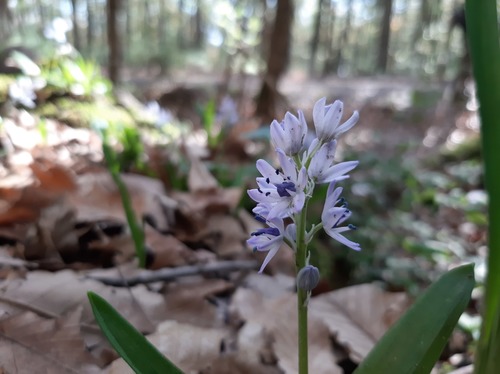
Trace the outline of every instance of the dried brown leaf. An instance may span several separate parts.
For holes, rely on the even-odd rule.
[[[312,299],[310,305],[310,314],[319,319],[326,325],[338,343],[347,348],[351,359],[356,362],[360,362],[373,347],[376,342],[387,330],[404,312],[409,305],[408,299],[405,293],[389,293],[372,284],[365,284],[349,287],[317,296]]]

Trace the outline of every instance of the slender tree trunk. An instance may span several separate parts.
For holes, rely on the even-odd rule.
[[[77,5],[77,0],[71,0],[72,8],[72,12],[73,32],[73,44],[75,48],[77,51],[81,51],[81,42],[79,33],[78,20],[77,13],[77,9],[78,3]]]
[[[309,75],[313,75],[314,73],[316,58],[320,37],[321,24],[322,20],[323,6],[324,0],[318,0],[317,5],[317,10],[314,21],[313,30],[313,34],[312,38],[310,42],[310,48],[309,69]]]
[[[92,56],[93,51],[94,35],[94,28],[95,26],[94,15],[92,7],[91,0],[86,0],[87,20],[87,31],[86,35],[87,39],[87,52],[89,56]]]
[[[393,0],[381,0],[381,4],[383,9],[383,14],[381,19],[380,30],[379,44],[377,60],[377,71],[384,74],[387,70],[389,50],[390,36],[390,27],[392,15],[392,8]]]
[[[131,45],[133,41],[132,34],[132,28],[133,24],[132,13],[133,13],[131,7],[132,7],[131,0],[124,0],[125,15],[126,19],[125,28],[125,41],[127,45]]]
[[[184,0],[178,0],[178,23],[177,38],[177,42],[180,49],[184,49],[186,44],[185,40],[184,29]]]
[[[270,120],[276,117],[276,108],[280,95],[277,89],[278,82],[288,66],[290,53],[291,41],[291,32],[294,14],[293,0],[277,0],[277,6],[274,24],[270,42],[270,48],[268,52],[267,65],[267,70],[257,100],[256,114],[266,120]]]
[[[328,9],[329,14],[328,21],[329,19],[326,35],[325,41],[326,57],[323,66],[322,71],[322,75],[325,76],[329,74],[333,70],[335,58],[334,54],[335,52],[334,46],[334,42],[336,22],[336,13],[335,2],[331,0],[329,10]]]
[[[121,70],[123,55],[121,40],[121,36],[119,24],[119,15],[121,11],[122,0],[107,0],[107,33],[109,50],[108,69],[109,78],[116,86],[121,82]]]
[[[193,46],[198,49],[200,49],[203,45],[203,17],[201,5],[201,0],[197,0],[196,5],[196,11],[193,18],[194,27],[193,34]]]
[[[12,24],[13,19],[12,14],[8,6],[8,0],[0,0],[0,39],[6,40],[10,35],[11,31]]]
[[[354,0],[349,0],[348,4],[348,8],[346,18],[345,25],[340,36],[339,44],[337,52],[337,56],[333,65],[333,69],[336,73],[343,62],[343,51],[348,43],[348,36],[350,35],[351,27],[351,23],[353,12],[353,6]],[[387,1],[393,1],[389,0]]]

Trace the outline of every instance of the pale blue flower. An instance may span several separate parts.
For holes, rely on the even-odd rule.
[[[275,149],[282,149],[286,155],[296,155],[302,150],[308,129],[304,115],[302,111],[298,111],[298,118],[288,112],[286,113],[283,121],[279,122],[275,120],[272,121],[270,128],[271,141]]]
[[[351,117],[344,123],[339,126],[343,112],[343,103],[337,99],[333,104],[326,105],[326,98],[322,98],[315,103],[313,110],[313,119],[317,137],[321,142],[328,142],[336,138],[350,129],[356,124],[359,119],[359,115],[356,110]]]
[[[336,139],[322,145],[320,149],[316,152],[312,158],[308,171],[309,176],[317,183],[329,183],[333,181],[338,181],[349,178],[346,174],[355,168],[360,163],[357,161],[351,161],[335,164],[334,160],[337,143]]]
[[[276,217],[283,218],[288,217],[301,211],[305,202],[305,188],[308,180],[306,168],[302,167],[300,171],[297,171],[297,167],[293,160],[285,155],[283,151],[278,148],[277,152],[282,171],[274,168],[266,161],[261,159],[256,162],[257,168],[262,175],[262,177],[257,178],[258,189],[247,190],[249,196],[255,201],[266,206],[268,210],[267,219],[272,219]]]
[[[352,249],[359,251],[361,248],[359,244],[349,240],[340,233],[356,229],[356,227],[352,225],[344,226],[339,226],[343,223],[351,216],[352,212],[347,208],[347,204],[345,202],[340,196],[342,189],[341,187],[335,188],[335,182],[331,182],[329,186],[325,203],[321,218],[322,220],[324,230],[329,236]]]
[[[251,234],[251,238],[247,240],[247,244],[255,251],[268,252],[268,253],[261,266],[259,273],[261,273],[267,265],[276,254],[283,243],[284,239],[284,225],[283,220],[279,218],[276,218],[268,221],[269,227],[263,228],[256,231]]]

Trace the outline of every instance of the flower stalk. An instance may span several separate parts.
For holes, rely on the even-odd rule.
[[[326,99],[321,99],[314,105],[313,118],[317,137],[306,147],[305,142],[308,129],[304,115],[300,110],[297,117],[287,112],[282,123],[275,120],[271,124],[271,142],[275,148],[279,164],[277,169],[263,159],[257,161],[256,166],[262,176],[256,179],[257,187],[248,191],[248,195],[258,204],[253,210],[257,220],[269,226],[252,233],[247,243],[255,251],[268,252],[259,271],[263,272],[266,266],[276,254],[283,244],[289,245],[295,252],[295,258],[297,278],[298,356],[299,374],[308,374],[308,304],[312,290],[319,282],[319,272],[317,268],[309,264],[310,255],[308,245],[316,233],[322,228],[330,237],[355,250],[361,250],[360,245],[346,238],[342,233],[356,229],[353,225],[341,226],[353,214],[347,207],[346,201],[340,197],[343,188],[336,187],[336,183],[350,177],[346,174],[358,166],[358,161],[335,162],[337,138],[355,125],[359,117],[356,111],[345,123],[340,124],[343,108],[342,102],[336,101],[332,104],[326,105]],[[313,195],[316,184],[329,184],[321,221],[313,224],[307,232],[307,213],[308,201]],[[292,223],[286,225],[287,219],[291,219]]]

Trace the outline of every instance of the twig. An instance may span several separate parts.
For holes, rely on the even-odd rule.
[[[172,281],[178,278],[193,275],[205,275],[215,273],[227,273],[235,271],[256,269],[260,266],[257,261],[227,261],[205,264],[172,268],[166,268],[155,271],[151,271],[145,270],[134,276],[126,278],[118,278],[103,276],[91,275],[87,275],[88,278],[102,282],[104,284],[119,287],[133,286],[139,284],[146,284],[161,281],[167,282]]]

